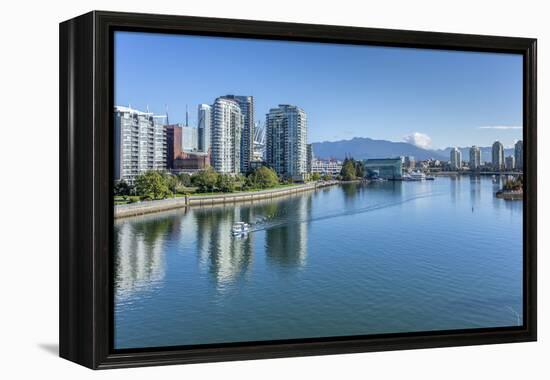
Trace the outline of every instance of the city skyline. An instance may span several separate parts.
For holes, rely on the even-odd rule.
[[[255,120],[263,120],[270,108],[278,104],[297,104],[308,112],[309,142],[345,140],[357,137],[409,142],[428,149],[437,149],[455,146],[489,146],[497,139],[509,148],[522,136],[521,57],[516,55],[460,52],[289,42],[117,32],[115,39],[115,104],[128,105],[138,109],[150,109],[164,115],[167,105],[171,123],[183,122],[187,104],[194,110],[199,104],[212,102],[219,94],[246,94],[254,96],[256,103]],[[190,125],[197,126],[197,115],[192,111]],[[300,60],[288,59],[299,52]],[[211,60],[221,56],[231,59]]]
[[[252,119],[255,98],[244,95],[225,95],[216,98],[213,105],[198,104],[199,127],[193,128],[187,125],[188,115],[186,111],[186,124],[169,124],[168,115],[156,115],[122,106],[115,106],[115,178],[133,182],[136,176],[149,170],[169,170],[177,173],[183,170],[197,172],[210,166],[220,174],[242,174],[266,165],[283,178],[306,182],[313,172],[325,174],[333,173],[337,166],[327,163],[313,163],[315,156],[312,144],[307,144],[307,113],[298,106],[285,104],[272,108],[266,116],[265,131],[265,156],[253,161],[249,159],[256,153],[251,152],[247,159],[242,150],[254,147],[243,138],[246,122],[245,114],[249,113],[248,121]],[[433,158],[418,161],[410,154],[382,154],[377,158],[362,161],[372,168],[371,174],[377,171],[379,176],[381,168],[390,168],[391,178],[401,178],[401,174],[419,168],[438,167],[453,171],[467,170],[474,172],[490,169],[500,172],[506,170],[523,170],[523,143],[521,139],[515,143],[513,153],[507,156],[503,144],[498,140],[491,146],[491,157],[489,161],[483,160],[480,147],[472,145],[465,154],[456,147],[451,148],[449,160],[441,162]],[[399,169],[394,168],[394,160],[400,160]],[[254,129],[249,129],[248,137],[255,135]],[[211,149],[206,149],[206,141],[211,141]]]
[[[518,55],[385,47],[126,32],[115,32],[114,61],[112,212],[114,323],[113,348],[136,349],[315,338],[495,328],[513,328],[524,325],[523,231],[524,183],[524,160],[522,118],[522,58]]]

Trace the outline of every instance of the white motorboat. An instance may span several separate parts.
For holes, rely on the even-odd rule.
[[[243,235],[249,232],[250,228],[250,226],[248,223],[242,222],[238,222],[234,224],[232,228],[232,234],[236,236],[237,235]]]
[[[422,172],[418,171],[414,171],[410,173],[410,179],[414,181],[419,181],[424,180],[426,179],[426,175]]]
[[[410,173],[406,173],[402,175],[402,179],[405,181],[421,181],[426,179],[426,175],[422,172],[418,171],[414,171]]]

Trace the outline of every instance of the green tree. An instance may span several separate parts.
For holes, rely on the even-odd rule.
[[[523,187],[523,177],[521,176],[516,177],[518,178],[513,178],[505,181],[504,186],[503,185],[504,190],[513,191],[517,191],[522,189]]]
[[[274,187],[278,185],[279,181],[277,174],[274,170],[265,166],[261,166],[253,171],[247,178],[247,183],[250,188],[256,188],[265,189]]]
[[[310,177],[312,181],[317,181],[321,179],[321,177],[320,173],[316,172],[315,172],[313,173],[312,173]]]
[[[218,175],[216,186],[221,192],[232,192],[235,190],[236,182],[235,177],[234,179],[231,175],[225,174],[220,174],[222,175]]]
[[[355,162],[351,159],[346,158],[343,163],[342,168],[340,174],[342,178],[344,181],[348,181],[355,180],[356,178],[356,169],[354,163]]]
[[[134,188],[130,185],[124,180],[120,180],[120,181],[115,182],[113,190],[115,196],[122,196],[124,200],[125,199],[132,193],[133,189]]]
[[[366,173],[364,163],[361,161],[354,161],[356,172],[356,177],[360,178],[364,178]]]
[[[172,193],[176,193],[177,187],[179,186],[180,182],[177,176],[172,175],[168,173],[163,173],[163,178],[167,186]]]
[[[191,181],[191,177],[189,174],[185,173],[181,173],[177,175],[179,181],[182,186],[187,187],[191,186],[192,182]]]
[[[325,173],[322,177],[322,180],[327,181],[331,180],[332,179],[330,175],[326,174]]]
[[[196,174],[192,176],[193,184],[198,187],[199,192],[209,192],[213,191],[218,182],[218,178],[219,174],[211,168],[206,169],[201,171]]]
[[[142,198],[147,199],[162,199],[172,194],[168,186],[166,179],[162,174],[157,171],[148,171],[144,173],[137,176],[135,181],[136,185],[136,190],[137,194]]]

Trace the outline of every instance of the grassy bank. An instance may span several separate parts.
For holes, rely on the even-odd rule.
[[[207,192],[198,192],[196,188],[187,188],[185,192],[177,193],[172,196],[155,200],[169,199],[176,198],[182,198],[188,196],[194,196],[192,197],[201,196],[226,195],[245,193],[251,193],[268,190],[274,190],[299,186],[303,184],[290,183],[292,184],[279,184],[275,186],[268,188],[251,188],[242,190],[242,189],[234,191],[228,192],[219,191]],[[114,196],[114,205],[121,205],[135,203],[141,201],[139,196],[129,196],[125,199],[120,196]]]

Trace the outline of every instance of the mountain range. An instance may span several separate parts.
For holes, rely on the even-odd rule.
[[[444,160],[448,158],[441,152],[424,149],[408,143],[402,142],[395,142],[384,140],[376,140],[369,138],[356,137],[350,140],[312,143],[312,148],[315,157],[326,159],[330,158],[343,159],[346,157],[352,157],[356,159],[383,158],[389,158],[403,156],[413,156],[418,160],[423,160],[431,158]]]
[[[331,158],[340,159],[347,157],[352,157],[356,159],[385,158],[404,156],[413,156],[417,160],[425,160],[431,158],[446,161],[450,160],[450,153],[451,147],[436,150],[424,149],[408,143],[402,142],[394,142],[386,140],[377,140],[369,138],[356,137],[350,140],[330,141],[312,143],[313,152],[315,157],[325,159]],[[481,153],[481,161],[485,161],[490,162],[492,155],[492,147],[480,147]],[[462,153],[462,157],[463,161],[468,161],[470,147],[460,147],[459,149]],[[514,155],[514,149],[512,148],[505,148],[505,156]]]

